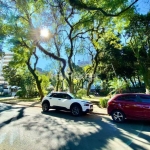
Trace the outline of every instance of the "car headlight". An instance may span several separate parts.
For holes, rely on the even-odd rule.
[[[89,103],[85,103],[84,106],[89,106]]]

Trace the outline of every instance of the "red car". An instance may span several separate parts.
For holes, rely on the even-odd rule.
[[[111,98],[108,102],[107,110],[109,115],[111,115],[113,120],[116,122],[122,122],[126,119],[146,120],[150,120],[150,95],[144,94],[134,93],[131,93],[127,94],[118,94]]]

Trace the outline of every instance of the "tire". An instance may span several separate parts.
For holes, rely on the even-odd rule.
[[[113,111],[111,116],[112,116],[113,121],[119,123],[123,122],[125,120],[125,116],[124,113],[118,110],[114,110],[116,111]]]
[[[50,107],[48,102],[44,102],[42,105],[42,108],[43,112],[48,112]]]
[[[61,110],[57,108],[58,109],[54,109],[58,112]]]
[[[84,112],[81,114],[86,115],[87,115],[87,112]]]
[[[77,104],[74,104],[71,108],[71,114],[74,116],[80,116],[82,111],[81,106]]]

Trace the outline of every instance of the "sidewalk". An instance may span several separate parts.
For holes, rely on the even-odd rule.
[[[6,98],[4,99],[0,99],[0,103],[4,103],[8,104],[19,105],[31,107],[41,107],[41,102],[40,101],[34,102],[24,102],[19,100],[19,99],[10,98]],[[106,108],[102,108],[98,107],[98,104],[97,106],[94,102],[93,105],[93,112],[91,113],[101,115],[107,115],[107,109]]]

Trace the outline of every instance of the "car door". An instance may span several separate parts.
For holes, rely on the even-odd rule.
[[[138,97],[136,94],[128,94],[130,95],[125,95],[120,98],[120,102],[119,104],[121,108],[128,118],[136,118],[134,119],[138,118],[142,118],[143,116],[142,110],[142,106],[139,102]]]
[[[72,98],[69,94],[63,93],[62,94],[61,92],[60,97],[58,100],[58,106],[62,108],[69,109],[70,109],[71,102],[71,98]]]
[[[50,104],[51,107],[56,107],[58,103],[59,95],[58,93],[53,93],[49,96]]]
[[[150,95],[142,95],[138,96],[140,97],[142,107],[144,115],[144,118],[149,120],[150,118]]]

